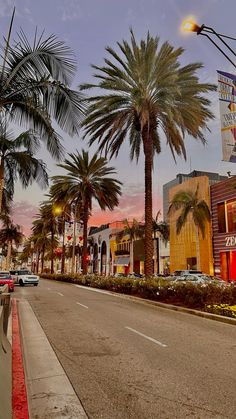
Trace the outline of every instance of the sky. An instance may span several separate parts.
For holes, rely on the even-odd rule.
[[[183,19],[192,15],[199,25],[205,24],[224,34],[234,36],[236,5],[236,0],[109,0],[0,0],[0,17],[1,37],[6,36],[13,7],[16,7],[12,39],[16,38],[16,34],[22,27],[29,40],[33,39],[36,26],[39,34],[44,30],[46,35],[54,34],[74,51],[78,64],[78,68],[73,83],[73,89],[85,82],[91,82],[93,71],[90,64],[102,65],[106,56],[105,47],[110,46],[117,49],[116,42],[130,39],[129,29],[132,28],[138,40],[146,36],[147,30],[154,36],[159,36],[161,43],[167,40],[176,47],[182,46],[185,50],[181,60],[182,65],[194,62],[202,62],[204,67],[198,74],[201,82],[217,83],[216,69],[234,73],[232,66],[218,50],[204,37],[191,33],[184,34],[179,30]],[[162,185],[175,178],[178,173],[188,173],[193,170],[199,170],[217,172],[224,175],[229,171],[236,173],[233,163],[222,162],[218,93],[210,93],[211,107],[216,119],[209,124],[210,132],[206,132],[207,145],[205,146],[191,138],[186,137],[187,161],[179,157],[175,163],[163,137],[161,154],[155,157],[153,179],[153,207],[154,215],[160,208],[162,212]],[[89,225],[96,225],[126,218],[144,219],[144,162],[142,157],[138,163],[129,161],[129,147],[126,143],[121,150],[118,158],[112,160],[110,164],[116,168],[118,178],[123,184],[119,207],[112,211],[101,212],[95,205]],[[47,192],[40,190],[36,184],[24,190],[17,183],[14,199],[14,221],[22,225],[24,233],[29,234],[32,219],[38,211],[39,203],[43,201]],[[82,135],[72,138],[63,133],[64,146],[69,153],[88,148],[86,141],[82,141]],[[43,147],[37,156],[46,162],[50,176],[62,173]],[[96,149],[91,149],[91,155]]]

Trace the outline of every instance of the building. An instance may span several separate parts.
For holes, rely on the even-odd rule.
[[[176,222],[179,212],[176,212],[169,217],[170,229],[170,271],[189,269],[197,269],[197,258],[198,250],[197,246],[199,246],[199,261],[200,269],[205,273],[213,275],[214,271],[213,266],[212,235],[211,222],[207,222],[205,226],[205,238],[202,237],[201,232],[197,237],[195,224],[190,216],[189,218],[179,234],[176,233]],[[195,191],[199,186],[199,198],[204,199],[210,208],[210,180],[208,176],[197,176],[193,177],[189,177],[186,181],[171,188],[169,192],[170,202],[176,193],[182,190],[188,190]]]
[[[164,221],[168,221],[168,217],[167,215],[170,202],[169,193],[170,189],[177,185],[181,184],[187,181],[188,179],[197,177],[202,176],[207,176],[209,180],[209,185],[212,185],[221,181],[222,180],[227,179],[227,176],[223,176],[216,173],[201,171],[199,171],[195,170],[188,174],[177,174],[176,178],[163,185],[163,215]]]
[[[211,199],[212,219],[213,241],[214,272],[216,276],[221,276],[221,278],[227,281],[236,281],[236,175],[221,182],[211,186]]]

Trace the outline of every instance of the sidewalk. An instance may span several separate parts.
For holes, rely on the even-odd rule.
[[[34,419],[61,419],[87,419],[87,416],[69,380],[57,358],[29,303],[22,299],[18,304],[19,320],[21,332],[21,342],[24,361],[25,376],[28,400],[29,418]]]

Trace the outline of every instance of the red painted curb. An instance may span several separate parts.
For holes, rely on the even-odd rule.
[[[21,345],[19,325],[18,314],[16,299],[14,298],[12,301],[12,409],[13,419],[28,419],[29,417],[28,405],[26,387],[25,382],[25,378],[23,361]]]

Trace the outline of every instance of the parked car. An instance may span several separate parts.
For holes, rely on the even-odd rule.
[[[175,270],[173,274],[175,276],[179,276],[191,274],[203,274],[202,271],[198,270],[193,270],[194,269],[190,270]]]
[[[136,273],[132,272],[134,273],[130,273],[126,276],[129,278],[133,278],[135,279],[139,278],[143,278],[143,275],[139,273]]]
[[[177,276],[173,279],[172,283],[182,282],[182,283],[186,282],[198,285],[198,284],[205,285],[209,284],[211,282],[211,278],[209,276],[202,274],[191,274],[183,275],[185,274],[178,276]]]
[[[32,273],[28,270],[24,269],[25,270],[17,270],[15,274],[16,275],[16,279],[15,283],[20,284],[18,285],[22,286],[30,284],[37,286],[39,282],[39,276]]]
[[[14,292],[14,280],[13,280],[9,271],[0,271],[0,286],[8,285],[8,288],[9,292]]]

